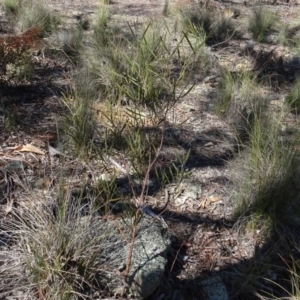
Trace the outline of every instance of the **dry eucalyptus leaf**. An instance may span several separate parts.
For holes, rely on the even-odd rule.
[[[43,155],[45,154],[44,151],[39,148],[34,146],[30,144],[26,144],[26,145],[16,147],[14,150],[14,151],[25,152],[32,152],[37,154],[41,154]]]

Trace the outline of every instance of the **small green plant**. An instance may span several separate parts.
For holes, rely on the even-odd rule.
[[[273,32],[276,22],[276,16],[271,12],[265,9],[257,9],[253,11],[253,15],[250,19],[248,28],[251,33],[252,33],[253,39],[259,42],[261,42],[265,41],[269,34]]]
[[[168,184],[176,182],[177,183],[181,183],[184,179],[189,177],[190,176],[190,172],[186,172],[185,170],[186,162],[188,161],[190,154],[190,149],[189,151],[183,155],[177,155],[176,159],[176,163],[161,163],[159,159],[158,158],[157,162],[154,167],[155,167],[155,175],[158,181],[162,184]]]
[[[91,154],[93,143],[94,136],[96,129],[95,122],[95,118],[93,108],[93,104],[87,95],[84,97],[78,97],[76,93],[72,96],[64,96],[62,100],[68,110],[64,117],[64,124],[65,128],[64,130],[66,134],[70,139],[71,144],[75,146],[76,151],[79,156],[87,158]]]

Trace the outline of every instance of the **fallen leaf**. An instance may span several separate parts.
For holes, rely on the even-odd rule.
[[[37,154],[41,154],[44,155],[44,151],[43,151],[37,147],[34,146],[30,144],[26,144],[28,145],[19,146],[15,148],[14,147],[14,151],[27,152],[32,152]]]
[[[221,200],[223,198],[219,196],[212,196],[210,197],[209,198],[209,202],[211,203],[212,202],[216,202]]]

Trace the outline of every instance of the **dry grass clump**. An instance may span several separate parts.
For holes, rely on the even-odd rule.
[[[236,200],[236,208],[237,216],[245,215],[261,217],[267,215],[266,219],[271,218],[272,221],[282,219],[281,213],[283,209],[288,207],[288,203],[295,195],[295,190],[291,179],[295,171],[295,165],[294,161],[298,154],[296,148],[299,138],[299,132],[294,128],[294,134],[290,137],[282,129],[282,125],[288,112],[288,107],[284,106],[280,112],[276,112],[270,111],[267,104],[269,100],[262,94],[262,89],[255,75],[250,73],[240,74],[236,74],[225,71],[220,85],[218,111],[227,116],[237,134],[237,142],[240,158],[236,158],[236,162],[241,161],[241,168],[237,180],[238,192]],[[295,99],[297,93],[293,92],[291,98]]]
[[[78,62],[79,58],[80,52],[83,46],[83,29],[79,26],[73,29],[60,29],[54,32],[49,36],[43,39],[44,46],[42,50],[42,55],[53,55],[57,58],[61,57],[65,59],[66,58],[70,61],[73,66]]]
[[[234,172],[232,176],[235,186],[235,192],[233,196],[235,207],[235,216],[236,223],[241,229],[243,235],[259,233],[259,239],[264,246],[260,249],[256,249],[253,259],[242,266],[241,271],[242,277],[238,280],[241,287],[237,292],[242,298],[248,299],[248,295],[259,295],[261,299],[285,299],[280,295],[293,295],[299,285],[299,277],[293,273],[291,283],[286,280],[288,272],[291,271],[291,266],[283,266],[282,257],[298,257],[299,253],[295,253],[295,246],[291,247],[291,239],[295,238],[291,230],[299,226],[298,192],[294,179],[298,168],[299,146],[299,124],[294,124],[292,130],[283,126],[290,110],[289,105],[283,105],[280,110],[273,111],[267,106],[268,98],[255,97],[255,102],[264,100],[264,104],[254,107],[251,111],[251,122],[245,117],[247,139],[239,139],[238,155],[232,163]],[[270,280],[270,270],[279,277]],[[239,101],[245,99],[245,94]]]
[[[287,141],[282,137],[281,130],[281,125],[274,119],[268,120],[255,117],[254,124],[250,137],[250,143],[243,157],[243,163],[246,167],[244,170],[246,177],[240,181],[240,188],[237,203],[237,215],[243,214],[262,217],[266,216],[276,223],[287,217],[283,212],[289,205],[295,195],[295,189],[293,185],[292,177],[295,171],[295,165],[294,161],[296,154],[292,146],[297,141]]]

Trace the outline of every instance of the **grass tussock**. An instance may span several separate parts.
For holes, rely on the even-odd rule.
[[[43,55],[49,56],[53,56],[57,58],[61,57],[65,59],[67,58],[74,67],[78,63],[80,52],[83,46],[83,30],[79,26],[70,30],[65,29],[57,30],[47,37],[43,39],[44,45],[43,50],[42,48]]]
[[[82,97],[77,96],[76,93],[73,96],[69,95],[64,96],[62,100],[68,110],[64,117],[64,131],[68,139],[67,143],[71,143],[75,148],[78,156],[86,158],[90,156],[93,146],[93,143],[96,130],[96,124],[95,115],[93,109],[93,105],[90,100],[88,96]]]
[[[6,0],[3,4],[5,12],[10,18],[13,26],[16,32],[23,32],[28,29],[34,27],[39,27],[43,29],[48,34],[54,31],[61,22],[58,14],[53,11],[45,4],[38,1],[32,1],[26,0],[22,1]]]
[[[250,136],[249,142],[242,157],[244,166],[240,172],[246,177],[238,179],[240,187],[236,201],[236,208],[237,216],[243,214],[250,216],[257,216],[258,219],[263,220],[271,219],[272,224],[284,223],[293,216],[282,213],[289,208],[293,199],[295,199],[296,191],[293,181],[293,177],[295,172],[295,160],[298,154],[294,146],[298,143],[299,133],[291,138],[284,133],[279,120],[285,116],[263,116],[259,117],[255,114],[254,124]]]
[[[0,253],[0,259],[1,263],[0,270],[0,285],[2,297],[11,295],[13,291],[19,295],[24,299],[33,299],[37,298],[50,299],[81,299],[88,297],[86,290],[93,290],[97,285],[96,276],[98,263],[97,258],[101,252],[101,241],[106,237],[104,232],[97,234],[92,237],[89,233],[93,227],[87,218],[75,218],[72,222],[68,222],[65,212],[66,207],[61,207],[56,219],[53,214],[53,211],[44,207],[37,207],[33,210],[24,208],[22,216],[19,216],[18,212],[14,211],[11,219],[6,222],[5,229],[12,238],[10,241],[11,245],[1,246]],[[95,251],[96,244],[98,251]]]
[[[265,9],[257,9],[253,11],[253,15],[249,20],[248,30],[249,30],[252,35],[253,39],[259,42],[263,42],[267,40],[268,35],[274,31],[277,19],[277,17],[271,12]]]
[[[216,108],[217,113],[226,117],[231,124],[236,134],[238,147],[243,145],[247,141],[252,130],[255,115],[260,115],[264,108],[265,104],[265,99],[261,96],[262,90],[258,83],[257,77],[252,72],[236,73],[231,72],[228,70],[223,70],[222,79],[219,86],[218,100]]]
[[[236,36],[237,34],[235,26],[231,18],[226,17],[216,11],[202,7],[201,5],[191,5],[179,10],[179,18],[183,31],[187,34],[200,38],[205,39],[206,43],[211,44],[217,44],[225,41]]]
[[[282,210],[287,208],[289,201],[295,197],[295,190],[292,179],[295,169],[295,159],[297,156],[296,146],[298,142],[299,136],[297,129],[291,138],[283,129],[282,124],[286,115],[288,114],[288,109],[285,105],[280,112],[273,112],[269,111],[267,98],[263,95],[261,86],[256,76],[250,73],[240,74],[236,74],[226,71],[224,71],[219,92],[218,111],[227,117],[236,133],[239,153],[239,157],[236,162],[241,161],[242,166],[236,183],[239,188],[236,200],[236,215],[240,216],[244,214],[248,215],[253,220],[269,219],[273,221],[282,219]],[[297,92],[291,92],[291,99],[296,99]]]

